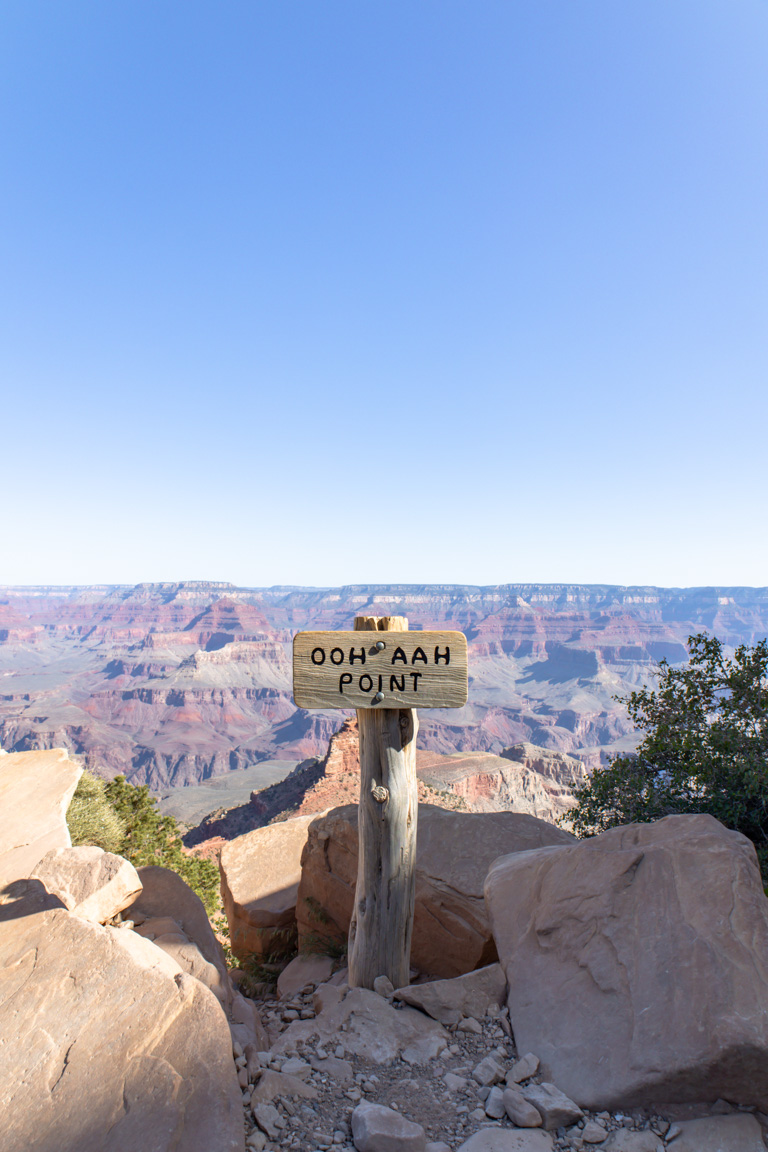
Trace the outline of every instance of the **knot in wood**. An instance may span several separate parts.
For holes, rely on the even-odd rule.
[[[371,785],[371,792],[373,797],[377,802],[382,803],[386,801],[389,797],[389,793],[387,788],[372,782]]]

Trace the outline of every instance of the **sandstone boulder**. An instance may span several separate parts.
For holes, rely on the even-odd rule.
[[[244,1047],[253,1043],[260,1051],[268,1048],[268,1039],[255,1005],[233,987],[222,948],[212,928],[202,901],[177,873],[158,866],[146,866],[139,869],[138,875],[143,887],[141,894],[126,910],[125,916],[135,920],[136,932],[169,954],[182,970],[199,980],[215,994],[229,1019],[233,1038]]]
[[[212,928],[202,901],[177,873],[159,866],[145,866],[138,869],[138,875],[142,885],[142,892],[125,911],[125,917],[133,919],[138,926],[148,920],[168,917],[197,946],[203,957],[223,974],[228,973],[223,950]]]
[[[510,1018],[519,1050],[537,1052],[544,1074],[581,1106],[595,1110],[661,1101],[731,1101],[768,1108],[768,907],[751,842],[705,815],[668,817],[650,825],[628,825],[582,842],[509,856],[494,863],[485,885],[493,932],[508,979]]]
[[[421,971],[449,979],[496,961],[497,955],[482,895],[484,880],[491,862],[501,855],[552,845],[573,844],[573,836],[532,816],[512,812],[462,813],[420,804],[416,864],[416,904],[411,955],[412,964]],[[358,842],[356,806],[348,805],[311,819],[303,857],[296,913],[300,943],[318,939],[318,935],[346,942],[354,898]]]
[[[43,883],[48,892],[58,896],[65,907],[74,914],[97,923],[104,924],[132,903],[142,891],[142,885],[136,870],[128,860],[94,846],[51,849],[37,864],[31,875]]]
[[[167,955],[129,930],[98,926],[60,909],[0,923],[0,1097],[3,1102],[3,1152],[62,1152],[63,1148],[86,1152],[180,1152],[241,1152],[244,1146],[241,1099],[226,1020],[214,996],[196,980],[185,975]]]
[[[0,757],[0,811],[5,815],[0,824],[0,890],[15,880],[28,878],[39,861],[52,849],[71,847],[71,841],[66,822],[66,812],[83,770],[70,760],[64,748],[52,750],[11,753]]]
[[[490,1006],[500,1007],[506,1001],[506,978],[500,964],[493,964],[450,980],[439,980],[397,989],[395,993],[395,998],[420,1009],[444,1025],[457,1024],[465,1017],[480,1018],[486,1015]]]
[[[223,845],[220,860],[222,898],[228,922],[233,953],[242,961],[251,955],[265,956],[276,942],[285,945],[295,933],[296,901],[301,871],[301,858],[312,816],[304,816],[256,829]]]

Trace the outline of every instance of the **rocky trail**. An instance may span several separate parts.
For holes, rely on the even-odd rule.
[[[712,1116],[685,1120],[685,1107],[664,1115],[652,1108],[591,1112],[581,1109],[541,1076],[536,1054],[516,1052],[506,1008],[490,1002],[480,1019],[470,1016],[445,1026],[444,1046],[431,1059],[419,1059],[417,1052],[396,1047],[397,1014],[412,1013],[384,984],[380,1007],[373,999],[377,993],[356,993],[359,1039],[356,1052],[349,1051],[344,1030],[334,1036],[321,1022],[328,1005],[349,994],[346,984],[308,984],[291,996],[261,1000],[259,1006],[274,1046],[268,1051],[233,1049],[243,1095],[246,1147],[261,1152],[294,1149],[298,1152],[396,1152],[447,1152],[461,1148],[471,1152],[547,1152],[579,1152],[591,1148],[615,1152],[701,1152],[722,1147],[731,1151],[762,1149],[767,1118],[752,1108],[737,1109],[722,1100],[712,1107]],[[392,1042],[398,1050],[382,1063],[372,1058],[372,1053]],[[305,1024],[317,1020],[315,1035]],[[343,980],[344,970],[332,979]]]
[[[527,813],[450,811],[425,804],[420,810],[410,984],[396,989],[381,975],[370,988],[350,987],[340,957],[354,905],[357,839],[352,805],[253,830],[222,848],[220,866],[231,948],[241,967],[229,965],[200,899],[175,872],[154,865],[139,867],[94,845],[71,846],[65,815],[82,770],[61,750],[0,756],[0,807],[15,819],[0,823],[0,1144],[2,1152],[488,1152],[766,1152],[768,1123],[768,907],[752,843],[708,816],[671,816],[652,824],[618,827],[584,842]],[[282,963],[267,955],[271,943],[289,941]],[[258,971],[278,973],[276,987],[258,983]],[[326,934],[325,954],[318,947],[318,923]]]

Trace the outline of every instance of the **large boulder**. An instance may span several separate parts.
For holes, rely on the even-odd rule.
[[[252,955],[267,956],[275,945],[286,947],[295,935],[296,902],[301,870],[301,860],[312,816],[303,816],[254,830],[223,845],[220,861],[222,899],[228,922],[232,951],[241,961]]]
[[[595,1110],[665,1101],[714,1101],[718,1098],[768,1109],[768,908],[752,843],[707,815],[667,817],[655,823],[624,826],[579,843],[509,856],[494,863],[486,882],[486,898],[499,953],[508,978],[510,1018],[519,1050],[538,1054],[544,1074],[581,1106]]]
[[[38,863],[32,873],[32,877],[39,879],[49,893],[58,896],[66,908],[76,915],[102,925],[124,910],[141,893],[142,885],[135,868],[128,860],[95,846],[74,847],[52,849]]]
[[[496,960],[497,955],[483,899],[483,885],[490,864],[500,855],[553,845],[573,844],[572,835],[532,816],[513,812],[469,813],[450,811],[430,805],[419,805],[416,868],[416,897],[411,962],[420,971],[450,979]],[[325,940],[346,941],[354,901],[358,848],[357,806],[347,805],[314,818],[309,825],[296,909],[300,946],[321,946]]]
[[[229,1020],[233,1037],[244,1047],[251,1042],[262,1050],[268,1046],[268,1040],[255,1004],[240,994],[232,985],[223,950],[212,928],[202,901],[177,873],[159,866],[144,866],[137,871],[143,888],[141,894],[125,912],[125,916],[134,920],[137,933],[148,939],[172,957],[182,970],[205,984],[217,997]]]
[[[169,918],[198,949],[204,959],[218,970],[223,981],[227,976],[227,966],[223,950],[212,928],[202,901],[183,879],[174,871],[158,866],[143,866],[137,871],[143,890],[125,911],[125,917],[133,920],[140,929],[146,922]],[[159,932],[151,933],[151,927],[148,932],[153,938],[165,933]]]
[[[0,922],[0,1098],[3,1104],[3,1152],[59,1152],[76,1149],[80,1152],[181,1152],[241,1152],[244,1146],[242,1104],[226,1019],[214,996],[202,984],[181,972],[169,956],[128,929],[103,927],[59,909]]]
[[[66,822],[66,813],[83,769],[70,760],[65,749],[9,753],[0,758],[0,811],[6,815],[0,823],[0,890],[14,881],[29,877],[37,864],[51,849],[71,847],[71,840]]]

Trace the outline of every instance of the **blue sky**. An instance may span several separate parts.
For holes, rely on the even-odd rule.
[[[374,582],[599,582],[768,585],[766,426],[768,418],[768,2],[764,0],[379,0],[234,0],[230,3],[6,0],[0,13],[0,260],[0,411],[3,494],[0,583],[77,583],[218,578],[251,585]]]

